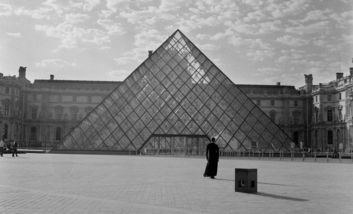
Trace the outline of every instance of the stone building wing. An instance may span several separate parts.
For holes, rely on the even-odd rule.
[[[156,149],[161,150],[176,149],[185,146],[185,142],[178,142],[179,137],[203,137],[203,144],[208,143],[205,139],[209,137],[216,137],[217,143],[224,152],[230,151],[247,151],[255,148],[264,151],[288,151],[290,138],[255,104],[216,66],[181,32],[177,30],[118,86],[71,131],[55,149],[59,150],[108,151],[130,151],[137,152]],[[175,138],[172,140],[155,142],[158,137],[164,137]]]

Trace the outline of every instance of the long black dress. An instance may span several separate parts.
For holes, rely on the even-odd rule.
[[[212,178],[217,175],[218,164],[219,156],[219,146],[212,142],[207,145],[206,154],[207,162],[208,160],[204,174],[204,177],[210,177]]]

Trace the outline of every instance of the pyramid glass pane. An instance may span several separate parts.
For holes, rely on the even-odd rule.
[[[62,150],[104,150],[171,154],[202,154],[209,138],[214,137],[222,150],[229,152],[236,151],[245,151],[253,149],[255,144],[258,149],[266,151],[288,150],[291,139],[260,109],[215,65],[183,34],[178,29],[113,91],[70,132],[55,149]]]

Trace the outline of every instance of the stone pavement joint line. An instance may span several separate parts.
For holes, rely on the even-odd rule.
[[[10,213],[13,208],[23,210],[30,209],[35,209],[41,210],[44,208],[45,210],[59,208],[59,209],[63,208],[67,209],[69,207],[73,208],[81,203],[84,206],[88,205],[84,202],[89,202],[90,205],[94,204],[96,205],[110,203],[115,207],[116,206],[121,208],[134,207],[134,209],[149,210],[157,210],[158,212],[169,213],[200,213],[198,212],[189,212],[186,210],[181,209],[158,206],[147,204],[136,203],[119,201],[115,200],[107,199],[103,199],[78,195],[65,194],[46,192],[25,188],[20,188],[8,186],[0,185],[0,192],[2,193],[7,191],[7,189],[12,189],[15,194],[5,196],[7,199],[3,201],[0,201],[0,207],[7,208]],[[79,206],[81,210],[83,208]],[[17,198],[20,196],[21,199]]]

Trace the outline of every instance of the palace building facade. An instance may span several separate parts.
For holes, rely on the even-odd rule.
[[[26,79],[26,67],[20,67],[18,77],[0,75],[0,135],[7,140],[14,139],[18,141],[21,147],[42,147],[66,150],[107,150],[164,153],[173,153],[198,154],[205,148],[203,143],[209,136],[216,136],[219,144],[225,151],[245,151],[250,149],[275,150],[287,150],[290,140],[299,145],[300,141],[304,143],[304,147],[319,151],[351,151],[353,147],[352,100],[353,94],[353,71],[351,67],[350,75],[345,77],[342,73],[337,73],[336,79],[326,84],[313,85],[312,75],[305,75],[305,85],[298,89],[278,83],[273,85],[251,85],[235,84],[231,81],[178,30],[153,53],[123,82],[111,81],[56,80],[52,74],[48,80],[36,80],[32,83]]]

